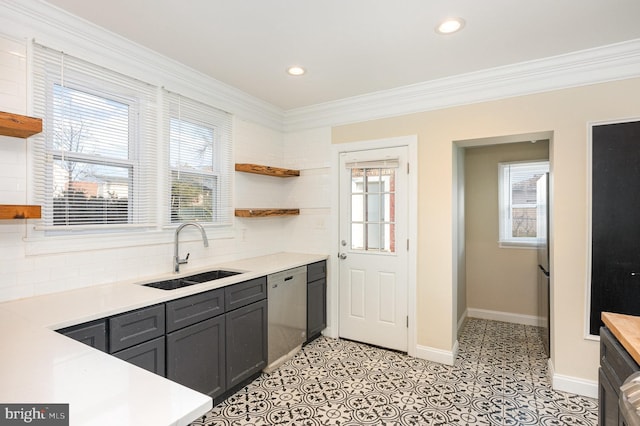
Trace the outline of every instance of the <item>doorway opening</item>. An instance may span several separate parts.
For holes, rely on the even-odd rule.
[[[537,326],[548,336],[550,328],[549,284],[540,282],[539,272],[538,245],[534,240],[529,246],[500,244],[499,164],[550,160],[550,146],[553,142],[553,132],[539,132],[535,133],[461,141],[456,141],[454,146],[455,176],[457,195],[457,239],[455,278],[457,286],[457,318],[459,330],[467,316]],[[534,235],[536,217],[529,215],[531,221]],[[536,186],[534,181],[531,192],[535,194]]]

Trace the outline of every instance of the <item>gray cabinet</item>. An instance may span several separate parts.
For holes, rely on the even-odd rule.
[[[266,276],[235,284],[224,288],[225,292],[225,311],[229,312],[230,311],[260,300],[267,298],[267,285]]]
[[[125,361],[159,375],[165,376],[165,337],[164,336],[148,341],[114,353],[112,355]]]
[[[63,329],[59,332],[148,370],[215,398],[224,397],[259,374],[267,363],[267,304],[266,276],[243,282],[124,313],[100,320]]]
[[[100,319],[100,320],[89,322],[58,330],[58,332],[73,339],[107,353],[107,323],[105,319]]]
[[[619,399],[620,387],[625,380],[633,373],[640,370],[639,366],[622,346],[613,334],[605,327],[601,327],[600,332],[600,360],[598,393],[599,403],[599,413],[598,418],[599,426],[618,426],[622,420],[619,411],[618,401]]]
[[[172,301],[166,303],[166,331],[169,333],[179,329],[213,317],[225,313],[224,300],[224,288],[197,294]]]
[[[307,343],[319,336],[321,332],[326,326],[326,261],[320,261],[307,266]]]
[[[226,354],[227,388],[231,389],[238,385],[242,385],[245,380],[262,371],[266,364],[268,352],[267,337],[268,318],[267,313],[267,301],[265,299],[237,309],[226,314]]]
[[[238,386],[257,375],[266,364],[267,354],[267,323],[266,276],[221,288],[166,303],[167,329],[167,378],[215,398],[226,396]]]
[[[116,357],[124,360],[161,376],[165,376],[165,313],[164,304],[142,308],[108,318],[109,330],[109,353]]]
[[[226,390],[225,369],[225,315],[221,315],[172,332],[167,335],[167,378],[215,398],[220,395]]]
[[[165,308],[163,304],[143,308],[114,316],[109,318],[109,352],[113,353],[161,336],[165,335]]]

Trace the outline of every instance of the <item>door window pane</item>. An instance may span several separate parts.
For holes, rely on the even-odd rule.
[[[395,168],[353,168],[351,172],[352,189],[351,200],[351,250],[357,250],[391,253],[395,252]]]

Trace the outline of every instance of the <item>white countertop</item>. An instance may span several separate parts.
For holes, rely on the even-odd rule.
[[[241,274],[211,282],[168,291],[142,286],[140,282],[122,282],[0,303],[0,335],[3,339],[0,354],[0,403],[70,403],[70,425],[159,425],[186,425],[212,408],[211,398],[59,334],[54,330],[201,292],[326,259],[325,255],[290,253],[278,253],[271,255],[212,265],[202,270],[225,269],[246,271]],[[143,281],[144,283],[177,277],[168,274]],[[189,271],[190,275],[201,271]]]

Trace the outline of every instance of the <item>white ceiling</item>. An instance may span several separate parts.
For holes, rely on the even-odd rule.
[[[52,4],[281,108],[287,110],[489,68],[548,57],[579,50],[640,38],[640,0],[546,0],[528,1],[506,0],[111,0],[47,0]],[[433,29],[439,21],[448,16],[459,16],[467,20],[463,32],[446,36],[437,35]],[[284,70],[293,63],[304,66],[308,71],[304,77],[290,77]]]

